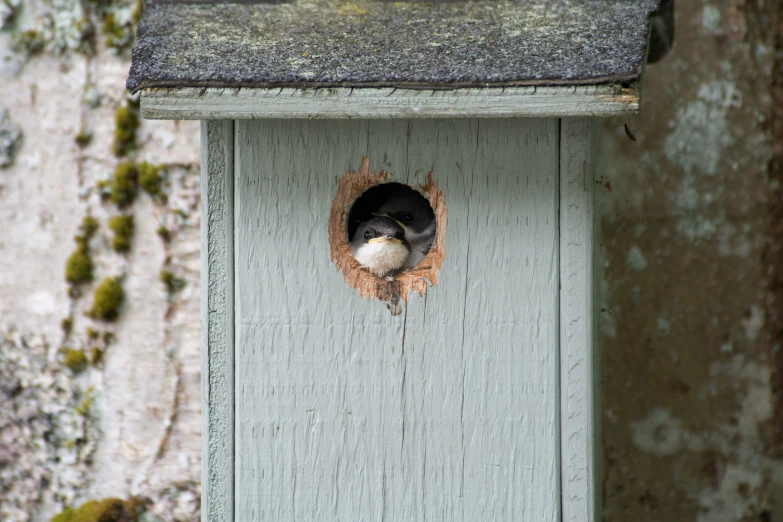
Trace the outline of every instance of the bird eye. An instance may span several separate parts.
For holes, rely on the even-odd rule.
[[[373,232],[369,230],[367,230],[364,234],[365,241],[373,238],[374,236]]]
[[[407,223],[413,222],[412,221],[413,219],[413,215],[411,213],[407,213],[403,215],[403,220]]]

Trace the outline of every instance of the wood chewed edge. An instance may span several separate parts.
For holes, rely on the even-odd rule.
[[[390,280],[379,278],[360,266],[353,256],[346,235],[348,217],[352,206],[358,197],[368,189],[387,180],[390,173],[383,171],[369,173],[369,158],[364,156],[358,171],[348,171],[339,182],[336,195],[331,208],[329,226],[329,240],[332,260],[343,275],[346,283],[358,290],[362,298],[374,298],[385,301],[407,300],[410,292],[415,291],[422,295],[426,293],[428,281],[432,286],[438,283],[437,275],[445,258],[445,241],[447,214],[443,192],[439,190],[433,178],[433,170],[430,170],[427,183],[420,186],[420,191],[429,201],[435,213],[437,231],[435,241],[430,251],[416,268],[399,273]]]

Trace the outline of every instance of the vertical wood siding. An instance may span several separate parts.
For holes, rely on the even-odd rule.
[[[452,120],[241,121],[235,123],[236,310],[235,500],[236,520],[340,520],[556,521],[560,519],[559,274],[559,125],[556,119]],[[437,285],[425,297],[413,296],[402,316],[392,317],[380,302],[361,300],[332,265],[327,240],[327,220],[338,177],[356,167],[365,153],[371,157],[371,170],[388,169],[396,180],[421,183],[432,166],[448,207],[447,257]]]

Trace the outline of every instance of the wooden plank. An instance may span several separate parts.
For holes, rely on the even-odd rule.
[[[237,249],[236,519],[241,520],[560,520],[557,332],[558,312],[557,120],[473,120],[425,121],[237,121]],[[327,221],[337,179],[369,152],[372,170],[389,169],[397,180],[419,183],[434,164],[436,179],[444,189],[449,210],[446,260],[438,283],[425,297],[413,297],[400,317],[392,317],[381,303],[361,300],[331,263],[327,239]]]
[[[549,86],[438,90],[398,89],[390,88],[250,88],[236,89],[214,88],[150,88],[141,90],[142,116],[149,119],[259,119],[282,118],[334,119],[347,118],[464,118],[468,117],[485,118],[575,116],[619,116],[633,114],[639,110],[639,85],[628,87],[611,84],[561,87]]]
[[[202,122],[201,132],[202,167],[201,182],[202,205],[201,228],[201,271],[202,399],[203,438],[202,465],[202,495],[201,512],[203,521],[233,521],[234,509],[233,482],[234,473],[234,384],[233,241],[233,133],[234,123],[230,121]]]
[[[563,521],[600,522],[600,483],[598,473],[600,453],[598,449],[600,414],[597,389],[600,379],[598,368],[597,330],[595,326],[595,293],[599,287],[593,284],[594,270],[594,257],[599,251],[593,202],[594,174],[597,132],[596,121],[588,119],[563,119],[561,126],[561,195],[560,210],[561,322],[560,327],[561,401],[562,487]]]

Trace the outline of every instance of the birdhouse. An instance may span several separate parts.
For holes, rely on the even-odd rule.
[[[600,521],[595,271],[598,241],[593,196],[600,117],[633,115],[639,109],[643,73],[651,39],[668,46],[670,35],[659,32],[657,0],[398,1],[259,0],[247,2],[152,2],[142,17],[127,86],[141,93],[141,112],[148,119],[201,119],[202,177],[203,520],[215,521],[421,521]],[[356,254],[357,228],[375,217],[388,217],[376,195],[386,190],[402,191],[431,208],[431,235],[417,263],[376,274]],[[388,215],[399,245],[415,244],[403,217]]]

